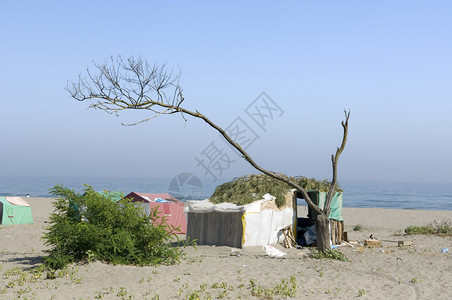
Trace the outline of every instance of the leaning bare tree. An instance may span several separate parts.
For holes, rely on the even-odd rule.
[[[174,74],[168,71],[166,66],[151,65],[144,59],[131,57],[126,59],[119,57],[111,57],[101,64],[95,63],[86,69],[86,77],[79,75],[78,80],[68,83],[67,89],[73,98],[80,101],[91,100],[90,108],[99,109],[112,114],[117,114],[121,111],[138,109],[151,111],[150,117],[131,124],[122,124],[128,126],[145,122],[162,115],[180,114],[186,122],[186,115],[201,119],[221,134],[226,140],[231,145],[241,153],[242,157],[256,169],[273,178],[284,182],[301,193],[308,205],[318,213],[316,227],[319,251],[324,251],[330,247],[330,237],[329,218],[331,202],[334,195],[337,181],[337,166],[339,157],[344,149],[347,140],[349,112],[345,112],[345,121],[342,122],[343,136],[341,145],[332,157],[333,176],[326,200],[322,209],[312,201],[306,190],[293,181],[286,175],[266,170],[256,163],[245,150],[220,127],[197,110],[188,110],[182,106],[184,100],[183,91],[179,84],[180,73]]]

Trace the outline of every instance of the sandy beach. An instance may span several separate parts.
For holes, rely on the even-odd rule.
[[[405,227],[415,225],[424,225],[435,220],[444,220],[452,222],[452,211],[432,211],[365,208],[344,208],[343,214],[345,227],[349,240],[362,241],[372,234],[383,242],[379,248],[361,247],[340,247],[341,251],[351,260],[347,262],[325,259],[319,260],[308,257],[311,248],[287,249],[278,244],[273,246],[287,254],[283,259],[269,258],[261,247],[249,247],[242,249],[239,256],[231,255],[231,248],[210,246],[186,247],[186,257],[178,265],[153,267],[115,266],[97,262],[72,265],[55,279],[47,279],[21,272],[40,263],[46,248],[41,238],[48,223],[49,216],[53,209],[50,198],[26,198],[32,207],[34,225],[0,226],[0,299],[210,299],[222,299],[284,298],[290,294],[296,299],[452,299],[452,254],[440,252],[444,248],[452,249],[452,238],[435,236],[408,236],[403,234]],[[412,246],[398,247],[398,241],[413,242]],[[305,215],[305,207],[299,207],[299,215]],[[353,231],[354,225],[361,225],[361,231]]]

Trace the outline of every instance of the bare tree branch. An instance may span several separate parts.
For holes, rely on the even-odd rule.
[[[188,110],[180,105],[184,102],[183,91],[179,84],[180,73],[175,75],[167,69],[166,65],[157,66],[156,63],[152,66],[140,58],[131,57],[126,60],[120,56],[109,58],[100,64],[93,62],[93,69],[87,68],[87,79],[79,75],[77,81],[68,83],[66,88],[74,99],[81,101],[91,101],[90,108],[103,110],[109,113],[119,114],[123,110],[137,109],[148,110],[154,115],[138,122],[122,125],[131,126],[149,121],[161,115],[180,114],[184,121],[187,122],[186,115],[201,119],[221,134],[226,140],[231,145],[238,151],[246,161],[259,171],[273,178],[284,182],[301,193],[308,205],[325,219],[328,220],[331,201],[335,191],[337,179],[337,165],[339,157],[344,149],[347,140],[349,112],[345,112],[345,124],[343,121],[344,134],[341,146],[332,157],[333,171],[333,178],[323,210],[311,200],[307,191],[285,175],[266,170],[256,163],[244,149],[237,143],[220,127],[198,111]]]
[[[348,122],[350,114],[350,111],[348,112],[344,110],[345,116],[345,123],[343,120],[341,124],[343,128],[343,136],[341,146],[337,149],[336,154],[331,156],[332,164],[333,176],[331,184],[325,201],[323,210],[325,215],[329,216],[331,209],[331,205],[332,199],[335,193],[335,189],[337,181],[337,168],[338,160],[340,155],[343,151],[345,147],[347,141],[348,133]]]
[[[150,120],[155,118],[161,115],[162,114],[168,114],[168,111],[171,109],[168,109],[161,112],[157,113],[154,115],[146,119],[144,119],[140,121],[132,123],[120,123],[124,126],[134,126],[144,122],[150,121]]]

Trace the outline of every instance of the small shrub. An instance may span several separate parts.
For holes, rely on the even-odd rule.
[[[315,249],[314,249],[312,253],[310,255],[311,258],[319,259],[323,259],[325,258],[337,260],[342,261],[348,261],[348,259],[344,254],[339,251],[330,249],[326,249],[326,250],[322,252]]]
[[[447,221],[433,221],[433,222],[423,226],[410,226],[405,229],[405,233],[409,235],[420,234],[435,234],[448,236],[452,236],[452,223]]]
[[[14,267],[16,268],[12,268],[5,271],[4,274],[5,278],[10,278],[8,277],[19,275],[23,273],[23,270],[18,267]]]
[[[434,221],[432,222],[427,225],[435,229],[435,233],[447,235],[452,235],[452,222],[449,222],[444,220],[442,221]]]
[[[297,287],[297,282],[296,278],[293,274],[289,280],[283,278],[280,283],[278,283],[273,286],[269,288],[265,288],[258,283],[254,279],[250,279],[249,283],[249,287],[252,295],[259,298],[269,299],[273,299],[273,296],[277,295],[279,296],[294,298],[296,297]]]
[[[45,265],[53,269],[59,269],[73,262],[98,260],[116,264],[153,265],[178,263],[182,255],[182,249],[171,246],[169,242],[173,240],[176,235],[172,230],[168,230],[168,225],[163,221],[158,222],[159,218],[157,210],[153,210],[149,216],[145,215],[143,209],[134,205],[127,199],[121,200],[120,204],[113,201],[114,193],[97,193],[87,185],[82,195],[61,186],[57,185],[51,190],[51,194],[58,197],[54,204],[55,210],[50,217],[50,224],[43,238],[50,249],[45,251],[49,254],[45,260]]]
[[[199,291],[195,290],[196,291],[192,291],[187,294],[186,297],[187,300],[193,300],[200,299],[200,295]]]
[[[428,226],[410,226],[405,229],[405,233],[409,235],[420,234],[432,234],[434,233],[434,229]]]
[[[121,287],[120,288],[116,295],[118,297],[122,297],[127,295],[128,293],[126,289],[127,288]]]
[[[362,229],[362,225],[358,224],[354,226],[353,229],[355,231],[361,231]]]

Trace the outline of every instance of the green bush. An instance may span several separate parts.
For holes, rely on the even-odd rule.
[[[70,263],[86,260],[98,260],[114,264],[153,265],[164,264],[172,264],[179,261],[182,254],[181,248],[172,247],[170,242],[176,237],[173,228],[169,228],[164,219],[160,219],[156,210],[151,211],[150,216],[146,216],[142,208],[136,206],[127,199],[122,200],[118,204],[113,198],[113,193],[97,193],[90,186],[86,186],[83,194],[78,194],[71,190],[58,185],[51,189],[51,194],[59,198],[53,203],[55,210],[50,217],[50,225],[44,235],[45,244],[49,246],[48,255],[45,259],[45,264],[52,269],[59,269]]]
[[[435,234],[448,236],[452,236],[452,223],[448,221],[442,220],[444,221],[433,221],[433,222],[423,226],[410,226],[405,229],[405,233],[409,235],[418,234]]]
[[[410,226],[405,229],[405,233],[409,235],[418,234],[430,234],[434,233],[434,229],[428,226]]]
[[[328,249],[322,252],[315,249],[314,249],[310,255],[311,258],[319,259],[323,259],[325,258],[337,260],[342,261],[348,261],[348,258],[341,252],[336,250]]]
[[[362,225],[358,224],[354,226],[353,229],[355,231],[361,231],[363,229]]]

